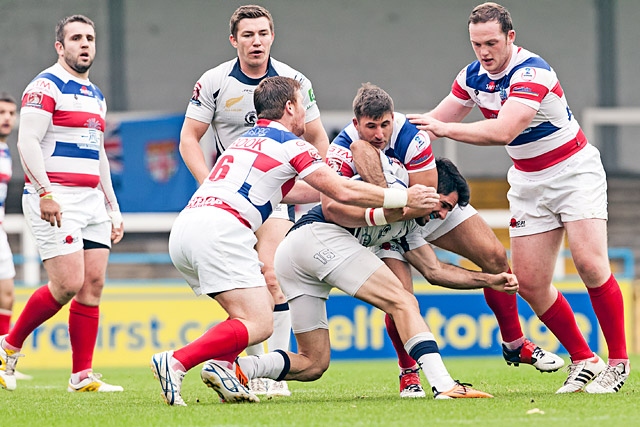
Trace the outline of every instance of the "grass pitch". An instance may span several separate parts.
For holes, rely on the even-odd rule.
[[[345,426],[535,426],[609,425],[640,426],[640,417],[637,412],[640,383],[640,373],[633,370],[629,379],[619,393],[612,395],[591,395],[584,393],[554,395],[566,378],[566,371],[540,375],[532,366],[508,367],[500,357],[486,358],[448,358],[444,360],[453,377],[494,395],[495,399],[434,400],[429,393],[426,399],[405,400],[399,398],[396,362],[392,360],[374,361],[334,361],[321,380],[310,383],[289,382],[292,396],[287,398],[264,399],[258,404],[220,404],[215,394],[200,381],[198,369],[194,369],[185,376],[182,395],[189,407],[168,407],[160,396],[160,387],[148,367],[101,370],[107,382],[122,385],[126,390],[122,393],[67,393],[66,386],[69,374],[66,370],[33,370],[34,381],[18,381],[18,390],[11,392],[0,390],[0,413],[2,425],[21,426],[326,426],[334,427]],[[640,356],[633,356],[632,366],[640,366]]]

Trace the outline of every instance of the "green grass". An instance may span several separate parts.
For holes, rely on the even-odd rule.
[[[555,391],[564,381],[567,373],[540,374],[531,366],[508,367],[500,358],[446,358],[445,363],[454,378],[471,383],[477,388],[494,394],[495,399],[467,399],[436,401],[432,398],[402,401],[398,395],[397,369],[393,360],[334,362],[320,380],[310,383],[289,382],[292,396],[288,398],[263,399],[259,404],[220,404],[215,394],[201,383],[198,369],[191,370],[185,378],[182,395],[189,407],[168,407],[161,398],[159,385],[147,367],[102,370],[106,380],[124,387],[124,393],[96,393],[74,394],[66,392],[67,370],[35,370],[28,372],[36,378],[31,381],[19,381],[17,390],[10,392],[0,390],[0,413],[2,425],[21,426],[264,426],[471,426],[559,426],[568,427],[589,425],[614,427],[640,425],[640,420],[636,412],[640,388],[640,372],[633,371],[626,385],[616,395],[589,395],[585,393],[554,395]],[[640,356],[632,357],[632,365],[640,366]],[[541,412],[526,414],[535,407]]]

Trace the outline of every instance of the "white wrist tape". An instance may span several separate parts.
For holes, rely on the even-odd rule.
[[[384,191],[384,196],[383,207],[388,209],[395,208],[401,208],[407,205],[408,198],[408,194],[406,190],[402,189],[394,188],[385,188]]]
[[[365,212],[365,221],[369,226],[384,225],[388,223],[384,214],[384,208],[377,208],[373,209],[368,207]]]
[[[118,211],[112,211],[108,213],[111,220],[113,227],[117,229],[121,227],[123,221],[122,214]]]

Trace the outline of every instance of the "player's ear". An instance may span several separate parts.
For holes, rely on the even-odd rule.
[[[229,35],[229,40],[231,44],[234,48],[237,48],[237,42],[232,34]]]

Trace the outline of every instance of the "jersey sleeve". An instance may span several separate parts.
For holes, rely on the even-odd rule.
[[[509,93],[508,97],[524,104],[536,110],[540,110],[540,105],[544,99],[557,83],[557,79],[553,71],[534,67],[524,67],[513,73],[510,83]]]
[[[407,147],[403,162],[408,172],[411,173],[420,172],[432,169],[436,167],[435,161],[435,157],[433,153],[428,133],[424,131],[418,131],[412,139]]]
[[[469,88],[466,82],[467,74],[467,66],[461,70],[452,84],[450,96],[460,103],[466,107],[473,107],[475,104],[469,92]]]
[[[297,140],[287,143],[291,158],[289,162],[301,179],[316,170],[320,167],[324,166],[323,160],[317,149],[309,143],[303,140]]]
[[[220,90],[220,85],[217,77],[218,73],[216,68],[204,73],[195,84],[192,93],[185,115],[186,117],[191,118],[204,123],[211,123],[215,114],[216,104],[216,98],[215,94]]]
[[[356,174],[355,165],[353,161],[353,157],[351,151],[348,149],[335,143],[331,143],[326,154],[325,162],[335,171],[340,175],[347,178],[351,178]]]
[[[52,116],[57,104],[58,91],[54,82],[44,77],[39,77],[29,84],[23,94],[20,115],[33,113],[45,115],[48,117]]]
[[[306,111],[305,116],[305,122],[307,123],[312,121],[320,117],[320,112],[316,100],[311,81],[302,74],[298,73],[295,80],[299,80],[301,84],[301,89],[303,96],[303,102]]]

